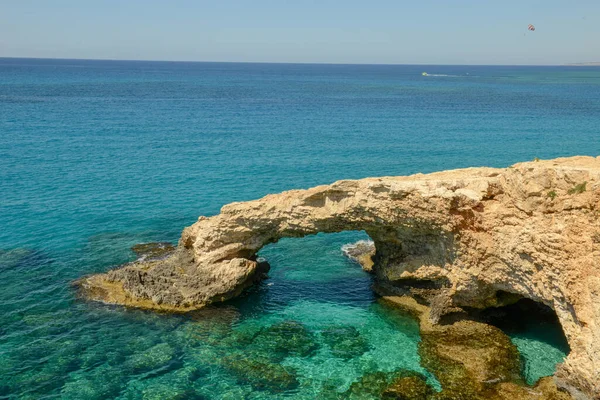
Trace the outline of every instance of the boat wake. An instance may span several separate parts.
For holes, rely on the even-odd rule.
[[[469,75],[459,75],[441,74],[435,74],[423,73],[422,76],[429,77],[454,77],[458,78],[465,77],[472,77]]]

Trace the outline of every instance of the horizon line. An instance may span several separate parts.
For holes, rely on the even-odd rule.
[[[438,64],[428,63],[421,64],[417,63],[370,63],[316,62],[296,62],[274,61],[227,61],[173,60],[141,59],[94,58],[80,58],[58,57],[26,57],[0,56],[0,59],[27,60],[52,60],[75,61],[113,61],[136,62],[190,63],[252,64],[271,64],[294,65],[353,65],[376,66],[512,66],[535,67],[576,66],[600,66],[600,62],[584,62],[557,64],[460,64],[452,63],[446,64],[442,63]]]

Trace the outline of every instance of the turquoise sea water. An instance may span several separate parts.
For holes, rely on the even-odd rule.
[[[213,215],[227,202],[259,198],[267,193],[328,183],[339,179],[406,174],[472,166],[506,166],[518,161],[581,154],[600,155],[600,68],[589,67],[359,66],[138,62],[0,59],[0,398],[148,399],[183,398],[221,399],[262,398],[312,398],[342,392],[366,373],[404,368],[423,373],[417,353],[418,331],[415,322],[377,303],[369,287],[371,278],[341,254],[340,246],[365,237],[357,232],[284,240],[260,252],[272,264],[271,278],[240,299],[190,315],[167,315],[79,301],[69,282],[86,274],[100,272],[136,257],[128,248],[137,243],[164,240],[176,242],[182,228],[193,223],[199,215]],[[551,372],[567,351],[546,329],[533,328],[510,334],[525,358],[524,374],[530,383]],[[420,76],[423,71],[439,76]]]

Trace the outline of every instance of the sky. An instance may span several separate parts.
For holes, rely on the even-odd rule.
[[[21,57],[142,60],[386,64],[528,64],[540,65],[600,61],[600,0],[294,0],[62,0],[0,0],[0,57]],[[527,31],[528,23],[536,26],[536,32]]]

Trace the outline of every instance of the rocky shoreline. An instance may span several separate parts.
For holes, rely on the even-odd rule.
[[[464,316],[448,319],[442,323],[433,324],[429,318],[430,308],[417,302],[412,296],[384,296],[381,300],[414,316],[419,322],[421,338],[419,349],[422,366],[435,375],[442,387],[441,392],[431,392],[426,396],[418,398],[435,400],[450,399],[504,399],[508,400],[531,399],[547,399],[564,400],[573,398],[567,391],[559,389],[552,377],[541,378],[533,387],[527,386],[521,376],[521,362],[519,354],[515,346],[505,334],[498,328]]]
[[[504,399],[508,400],[531,399],[540,399],[565,400],[573,398],[568,391],[559,388],[552,377],[542,378],[532,386],[526,385],[521,375],[522,365],[517,348],[511,342],[509,337],[496,327],[485,322],[480,315],[472,315],[459,308],[443,316],[442,321],[432,322],[430,302],[440,295],[440,289],[428,289],[424,290],[413,285],[396,286],[384,285],[374,285],[374,289],[381,297],[380,301],[414,317],[419,323],[421,339],[419,349],[422,365],[440,381],[443,390],[439,392],[428,386],[424,377],[415,375],[394,380],[380,395],[384,398],[396,398],[390,394],[399,393],[403,399],[441,400],[446,399]],[[375,249],[373,242],[362,241],[345,246],[344,253],[359,264],[367,272],[372,272]]]
[[[164,259],[138,261],[107,273],[83,278],[78,283],[87,298],[118,304],[160,310],[184,312],[232,298],[265,276],[269,265],[256,259],[256,253],[265,245],[286,237],[299,237],[320,232],[338,232],[346,230],[365,230],[374,242],[375,250],[370,267],[381,287],[395,291],[404,290],[429,308],[418,313],[421,329],[441,344],[449,332],[439,333],[445,318],[466,309],[484,309],[511,304],[524,298],[546,305],[555,312],[572,350],[552,380],[578,398],[600,398],[600,158],[573,157],[552,160],[521,163],[505,169],[475,168],[404,177],[369,178],[355,181],[340,181],[330,185],[266,196],[261,200],[225,205],[218,216],[199,218],[198,222],[184,230],[177,248]],[[511,393],[526,393],[498,381],[493,390],[500,384]],[[473,393],[488,393],[478,386]],[[551,396],[563,396],[562,391]]]

